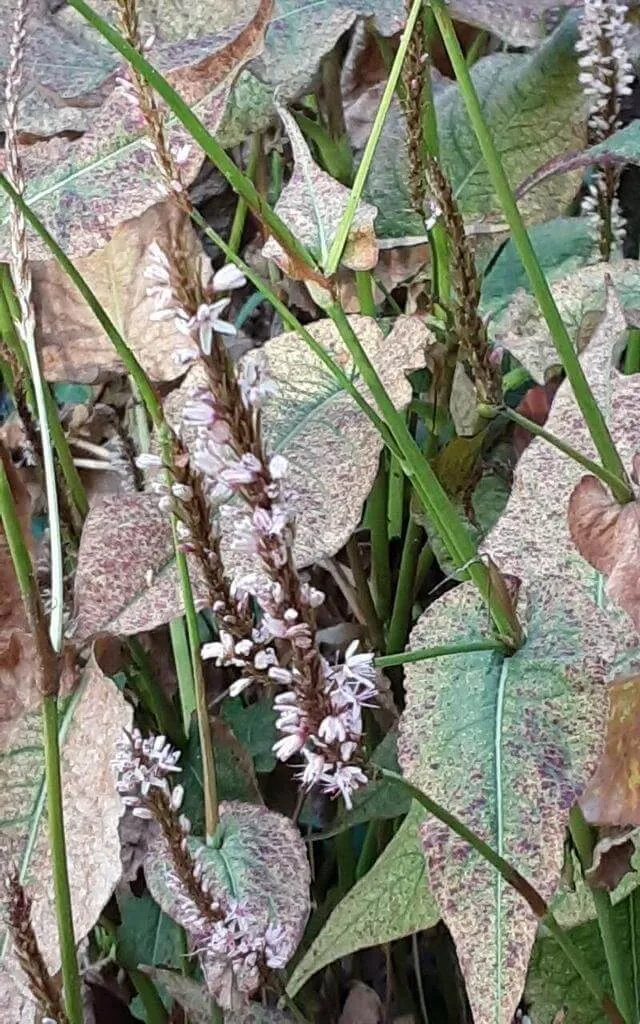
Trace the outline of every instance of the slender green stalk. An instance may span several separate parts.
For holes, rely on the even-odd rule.
[[[88,511],[88,503],[83,485],[69,448],[68,442],[60,421],[58,409],[50,388],[45,382],[44,391],[47,413],[47,419],[53,445],[61,472],[70,497],[80,516],[84,518]],[[10,273],[7,264],[0,264],[0,334],[5,340],[23,372],[27,386],[28,401],[33,412],[36,412],[35,397],[30,379],[28,363],[15,326],[18,309]]]
[[[420,962],[418,933],[414,932],[411,937],[413,962],[421,1014],[423,1024],[429,1024],[429,1020],[426,1005],[421,966]]]
[[[358,300],[361,314],[376,318],[377,312],[373,292],[373,279],[370,271],[355,271]]]
[[[635,1019],[635,993],[626,969],[627,961],[627,951],[621,936],[617,933],[610,893],[597,888],[592,888],[591,893],[596,911],[600,933],[604,949],[615,1000],[628,1024],[632,1024]],[[570,812],[569,827],[571,835],[583,868],[583,873],[591,867],[596,840],[595,832],[587,823],[578,805],[575,805]]]
[[[377,857],[378,845],[379,820],[373,819],[368,822],[361,849],[356,866],[355,876],[357,882],[371,869]]]
[[[536,436],[540,437],[601,480],[615,493],[625,484],[611,472],[578,451],[570,445],[555,436],[539,425],[506,406],[501,406],[498,410],[479,405],[478,410],[482,416],[487,411],[493,416],[496,411]]]
[[[422,6],[422,0],[413,0],[412,7],[382,96],[360,164],[356,173],[351,193],[330,248],[324,269],[329,278],[337,271],[340,261],[356,211],[361,200],[364,187],[387,114],[397,86],[405,56],[412,36],[414,27]],[[69,0],[74,4],[80,0]]]
[[[83,1024],[83,1010],[76,952],[65,843],[58,729],[57,701],[54,694],[44,695],[42,704],[49,844],[52,864],[56,913],[64,987],[65,1007],[70,1024]],[[40,605],[32,564],[23,536],[4,463],[0,460],[0,515],[16,576],[28,619],[33,624],[33,610]],[[42,665],[54,663],[44,651],[39,651]],[[46,642],[46,636],[37,636],[34,628],[35,643]],[[52,680],[42,680],[42,684],[52,685]]]
[[[233,219],[229,236],[229,247],[234,251],[238,252],[240,247],[248,210],[248,206],[246,201],[243,197],[239,197]],[[258,133],[253,137],[246,173],[250,180],[254,181],[257,167],[262,145],[262,136]]]
[[[566,932],[560,926],[543,898],[515,867],[497,853],[462,821],[397,773],[386,769],[378,769],[379,774],[393,782],[402,786],[430,813],[440,820],[465,841],[484,859],[496,869],[501,876],[526,902],[537,919],[546,927],[556,940],[611,1024],[624,1024],[624,1020],[618,1008],[612,1001],[602,985],[599,977],[585,960],[581,951]]]
[[[625,374],[629,375],[640,372],[640,328],[630,327],[627,333],[627,343],[625,353],[624,370]]]
[[[435,557],[432,548],[427,544],[422,549],[419,556],[414,585],[414,599],[418,595],[435,560]]]
[[[357,540],[353,534],[347,542],[346,548],[350,566],[354,579],[357,600],[366,623],[371,642],[376,649],[383,650],[385,645],[383,627],[377,613],[370,589],[368,580],[363,566]]]
[[[158,71],[105,20],[83,0],[69,0],[69,4],[117,50],[163,99],[174,114],[240,197],[244,199],[247,205],[266,226],[297,265],[307,268],[308,276],[320,281],[322,277],[311,256],[260,194],[248,176],[242,172],[223,148],[207,130],[194,112],[172,87],[163,75]]]
[[[523,635],[514,612],[494,569],[484,564],[466,527],[430,465],[407,428],[403,415],[397,411],[341,307],[336,303],[330,303],[325,310],[336,325],[364,381],[374,398],[397,447],[399,459],[420,501],[433,520],[459,570],[466,570],[477,587],[492,617],[499,636],[510,647],[517,649],[523,643]]]
[[[169,1024],[169,1015],[151,979],[145,974],[137,969],[127,967],[127,972],[144,1008],[146,1024]]]
[[[371,553],[371,582],[377,613],[382,622],[386,622],[390,614],[392,601],[387,510],[388,498],[388,472],[384,455],[379,470],[367,502],[366,519],[370,533]]]
[[[503,167],[501,159],[486,123],[480,102],[444,0],[429,0],[457,80],[461,94],[494,188],[510,228],[511,234],[530,282],[532,291],[543,314],[561,362],[573,389],[575,397],[603,464],[619,482],[613,492],[618,501],[624,503],[633,499],[633,493],[622,462],[613,442],[604,417],[594,397],[531,242]]]
[[[185,737],[173,705],[162,689],[155,681],[147,653],[140,642],[136,637],[128,637],[126,645],[136,670],[135,685],[135,691],[143,705],[153,717],[160,731],[169,738],[174,745],[182,747],[185,741]]]
[[[184,732],[188,735],[192,715],[196,707],[195,691],[189,645],[184,617],[180,616],[172,620],[169,627],[178,685]]]
[[[437,301],[446,305],[449,301],[451,292],[451,282],[449,262],[449,247],[446,229],[439,218],[430,231],[430,242],[432,251],[434,292]],[[434,101],[430,60],[424,68],[422,98],[422,134],[425,151],[435,159],[439,159],[440,149],[436,109]],[[427,7],[424,17],[425,53],[428,53],[437,29],[432,11]]]
[[[424,532],[422,526],[410,515],[405,536],[397,582],[395,590],[395,596],[387,638],[386,651],[390,654],[394,654],[402,650],[405,645],[411,621],[411,611],[413,603],[414,582],[421,548],[424,542]]]
[[[384,668],[438,658],[445,656],[457,655],[479,651],[496,651],[504,654],[504,645],[496,640],[488,640],[460,642],[451,644],[418,649],[413,651],[395,653],[375,658],[376,667]]]

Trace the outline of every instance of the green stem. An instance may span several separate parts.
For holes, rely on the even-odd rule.
[[[373,292],[373,281],[371,271],[355,271],[358,300],[361,314],[376,318],[377,312]]]
[[[162,75],[103,18],[83,0],[69,0],[69,4],[106,39],[164,100],[178,119],[240,197],[244,199],[247,205],[266,226],[296,264],[306,267],[310,276],[320,280],[321,276],[311,256],[258,192],[250,178],[241,171],[224,149],[206,129],[195,113]]]
[[[605,419],[591,390],[568,332],[559,311],[526,229],[493,139],[486,123],[480,102],[444,0],[429,0],[457,80],[462,97],[494,188],[510,228],[511,234],[530,282],[531,288],[543,314],[561,362],[572,387],[577,402],[603,464],[620,483],[616,484],[614,495],[621,504],[633,500],[633,493],[622,462],[609,432]]]
[[[153,678],[153,673],[147,653],[140,642],[136,637],[130,637],[125,641],[135,669],[135,685],[132,686],[145,709],[152,715],[159,730],[170,739],[173,744],[179,747],[184,745],[185,737],[173,705],[162,689]]]
[[[591,893],[596,911],[600,933],[604,949],[615,1000],[628,1024],[632,1024],[635,1019],[635,996],[626,973],[627,954],[620,937],[617,933],[610,894],[602,889],[592,888]],[[595,832],[587,823],[578,805],[574,805],[570,813],[568,826],[583,869],[583,874],[591,867],[596,840]]]
[[[434,552],[428,543],[422,549],[419,556],[418,563],[416,571],[414,587],[414,599],[418,595],[435,560]]]
[[[390,614],[392,601],[389,556],[389,544],[387,511],[388,499],[388,473],[385,456],[383,456],[379,471],[367,501],[366,520],[370,532],[371,554],[371,579],[373,595],[378,616],[382,622],[386,622]]]
[[[540,437],[604,482],[614,493],[624,485],[622,481],[607,469],[582,454],[570,445],[555,436],[539,425],[506,406],[502,406],[496,411],[484,406],[479,406],[478,410],[482,416],[486,410],[492,414],[497,411],[513,422],[517,424],[536,436]]]
[[[354,579],[357,600],[365,620],[371,642],[375,649],[384,650],[384,633],[382,624],[377,613],[365,571],[363,567],[357,540],[353,534],[347,543],[346,548],[350,566]]]
[[[494,568],[486,565],[479,557],[476,546],[455,507],[442,487],[433,469],[418,447],[407,427],[403,415],[397,411],[341,307],[335,302],[326,306],[326,311],[336,325],[364,381],[374,398],[397,447],[398,457],[422,504],[433,520],[459,570],[465,570],[476,585],[492,617],[499,636],[510,647],[517,649],[523,642],[522,631]]]
[[[402,650],[406,642],[411,620],[411,611],[413,604],[414,583],[419,557],[424,540],[424,532],[422,527],[414,518],[410,516],[404,541],[392,613],[388,633],[386,648],[387,654],[394,654]]]
[[[184,732],[188,737],[191,717],[196,707],[195,692],[189,645],[184,617],[180,616],[172,620],[169,625],[175,667],[176,671]]]
[[[241,196],[237,203],[231,228],[229,238],[229,248],[236,252],[239,251],[247,215],[248,207],[246,200]],[[262,145],[262,136],[258,133],[253,137],[251,149],[246,172],[250,180],[254,181],[257,167]]]
[[[65,843],[58,729],[57,700],[52,694],[43,697],[42,713],[43,721],[48,834],[54,884],[55,906],[64,987],[65,1007],[70,1024],[83,1024],[83,1013],[80,982],[77,962]],[[5,467],[0,458],[0,516],[22,598],[25,605],[28,621],[32,620],[33,608],[40,604],[30,556],[25,543]],[[47,664],[46,652],[40,651],[40,662]],[[34,629],[34,641],[39,642]],[[41,681],[50,685],[52,680]]]
[[[423,648],[412,651],[395,653],[376,658],[374,663],[379,669],[447,656],[484,651],[497,651],[504,654],[504,646],[497,640],[489,640],[461,642],[427,648]]]
[[[377,819],[373,819],[368,822],[362,846],[355,869],[355,878],[357,882],[368,872],[375,862],[377,856],[378,842],[379,822]]]
[[[70,497],[80,516],[84,518],[88,511],[88,503],[83,485],[69,448],[68,442],[60,421],[58,408],[49,386],[45,383],[44,392],[48,422],[51,438],[63,478]],[[0,264],[0,334],[5,340],[24,375],[27,385],[28,400],[32,413],[36,415],[35,396],[29,374],[29,369],[24,350],[15,327],[16,318],[19,314],[9,267],[5,264]]]
[[[337,271],[352,223],[362,196],[364,187],[388,111],[399,80],[403,63],[413,32],[414,27],[422,7],[422,0],[413,0],[413,2],[385,88],[373,123],[345,210],[339,223],[326,260],[325,271],[330,278]],[[81,0],[69,0],[74,4]]]
[[[159,995],[151,979],[144,973],[136,969],[128,968],[127,973],[144,1007],[146,1024],[169,1024],[169,1016]]]
[[[450,299],[451,289],[451,282],[449,262],[449,246],[446,230],[441,220],[437,220],[430,232],[430,240],[434,270],[433,277],[435,297],[437,301],[446,305]],[[423,85],[421,100],[422,108],[422,124],[423,144],[427,153],[438,161],[440,152],[437,116],[433,93],[431,62],[429,61],[424,68]],[[428,53],[437,29],[432,11],[428,7],[424,15],[425,53]]]
[[[624,1019],[604,989],[598,976],[584,959],[583,954],[570,937],[560,926],[543,898],[515,867],[503,858],[458,818],[396,772],[381,768],[377,771],[384,777],[400,785],[430,813],[447,826],[474,849],[479,855],[496,869],[501,876],[526,902],[535,916],[551,933],[565,953],[570,962],[598,1003],[611,1024],[624,1024]]]
[[[640,372],[640,328],[630,327],[627,332],[627,343],[625,352],[624,373],[628,375]]]

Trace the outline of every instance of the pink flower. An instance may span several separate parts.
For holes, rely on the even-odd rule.
[[[273,752],[280,761],[287,761],[291,757],[302,749],[306,740],[306,736],[303,732],[297,731],[288,735],[284,736],[273,745]]]
[[[337,763],[332,773],[328,770],[321,779],[323,790],[332,797],[342,796],[347,809],[351,811],[352,805],[351,796],[353,792],[368,782],[367,776],[356,766]]]

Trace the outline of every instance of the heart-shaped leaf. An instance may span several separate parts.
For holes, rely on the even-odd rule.
[[[509,659],[484,651],[406,665],[407,704],[401,720],[399,754],[403,771],[409,779],[462,820],[527,877],[547,900],[553,895],[561,873],[567,813],[595,768],[601,751],[608,704],[606,682],[619,658],[619,636],[608,616],[595,605],[581,585],[550,574],[526,590],[526,605],[518,604],[527,635],[526,644]],[[433,890],[456,945],[476,1023],[511,1021],[518,1003],[538,922],[516,892],[469,846],[435,818],[428,818],[422,827],[422,839]],[[488,613],[472,588],[465,584],[441,599],[425,612],[411,634],[410,649],[485,637]]]
[[[108,496],[95,503],[85,521],[79,550],[75,586],[75,643],[80,646],[100,633],[127,636],[152,629],[183,613],[182,599],[175,564],[173,539],[168,514],[159,508],[156,493]],[[205,607],[208,601],[208,592],[200,567],[192,556],[188,556],[189,571],[197,607]]]
[[[420,845],[419,828],[426,814],[419,804],[414,803],[401,827],[368,873],[359,880],[333,911],[324,927],[296,968],[287,986],[288,993],[293,998],[310,977],[329,963],[362,949],[394,941],[435,925],[441,917],[437,905],[429,890],[424,856]]]

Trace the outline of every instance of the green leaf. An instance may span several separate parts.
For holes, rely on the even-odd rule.
[[[435,925],[441,917],[437,905],[429,890],[424,856],[421,847],[418,830],[426,814],[419,804],[414,803],[401,827],[368,873],[354,886],[333,911],[324,927],[294,971],[287,987],[290,996],[294,997],[310,977],[329,963],[362,949],[393,941]]]
[[[398,818],[407,814],[411,804],[411,799],[405,788],[388,779],[381,778],[373,780],[352,795],[352,810],[347,810],[342,804],[332,824],[323,834],[330,836],[370,821]],[[375,750],[370,761],[371,765],[399,772],[397,752],[397,729],[392,729],[384,738]]]
[[[471,71],[489,131],[501,155],[507,176],[514,188],[545,160],[570,149],[582,149],[587,142],[582,90],[577,78],[575,17],[571,16],[532,54],[496,54],[480,60]],[[435,97],[442,164],[453,185],[463,215],[470,220],[495,217],[502,221],[501,210],[457,85],[438,90]],[[406,125],[398,104],[390,110],[376,153],[364,197],[380,209],[375,228],[379,239],[424,235],[424,224],[412,211],[408,188],[408,165],[405,145]],[[582,175],[581,171],[551,179],[525,196],[519,207],[529,225],[560,215],[574,194]]]
[[[546,223],[533,226],[529,231],[529,236],[546,277],[551,282],[575,271],[598,259],[591,225],[588,218],[557,218]],[[492,314],[495,318],[507,307],[517,289],[523,289],[530,293],[530,284],[513,242],[508,240],[484,280],[482,286],[481,308],[483,315]]]
[[[278,737],[275,725],[277,714],[269,700],[262,699],[245,707],[240,698],[224,700],[220,710],[221,718],[230,728],[244,748],[252,757],[256,772],[267,773],[272,771],[276,763],[272,748]],[[233,797],[227,794],[224,798],[239,798],[238,793]]]
[[[126,889],[118,895],[118,903],[121,919],[117,934],[117,951],[118,961],[128,968],[135,969],[141,964],[181,967],[185,953],[181,928],[165,914],[146,891],[139,899]]]
[[[219,800],[241,800],[247,803],[260,804],[262,801],[250,754],[228,725],[215,716],[210,719],[214,749],[218,795]],[[190,820],[194,834],[204,834],[204,795],[202,783],[202,761],[197,726],[194,720],[191,726],[187,747],[181,760],[182,768],[181,782],[185,789],[182,811]]]
[[[404,775],[462,820],[523,873],[548,901],[554,895],[562,868],[567,814],[594,769],[602,749],[607,712],[606,678],[614,674],[621,636],[611,618],[595,605],[581,584],[548,574],[544,577],[521,591],[519,610],[528,640],[509,660],[496,653],[479,652],[406,665],[405,681],[407,704],[401,720],[399,755]],[[429,817],[421,831],[433,892],[455,941],[476,1024],[510,1023],[521,993],[538,922],[520,898],[480,856],[438,821]],[[436,602],[420,619],[411,636],[410,649],[487,637],[487,611],[471,586],[466,583]]]
[[[535,942],[526,983],[525,996],[529,1015],[536,1024],[555,1024],[560,1021],[564,1024],[606,1024],[607,1018],[567,959],[559,955],[557,944],[551,937],[542,936]],[[613,916],[615,930],[622,947],[628,951],[625,961],[625,970],[635,986],[636,1017],[640,1011],[640,993],[637,970],[640,953],[640,896],[636,893],[615,908]],[[591,969],[597,973],[604,987],[609,988],[609,975],[597,921],[591,921],[569,931],[570,936]]]
[[[187,1012],[190,1024],[212,1024],[212,1015],[211,998],[205,988],[195,980],[173,971],[157,969],[145,969],[145,973]],[[225,1024],[292,1024],[293,1017],[275,1007],[262,1006],[259,1002],[247,1003],[241,1010],[227,1010],[224,1015]]]

